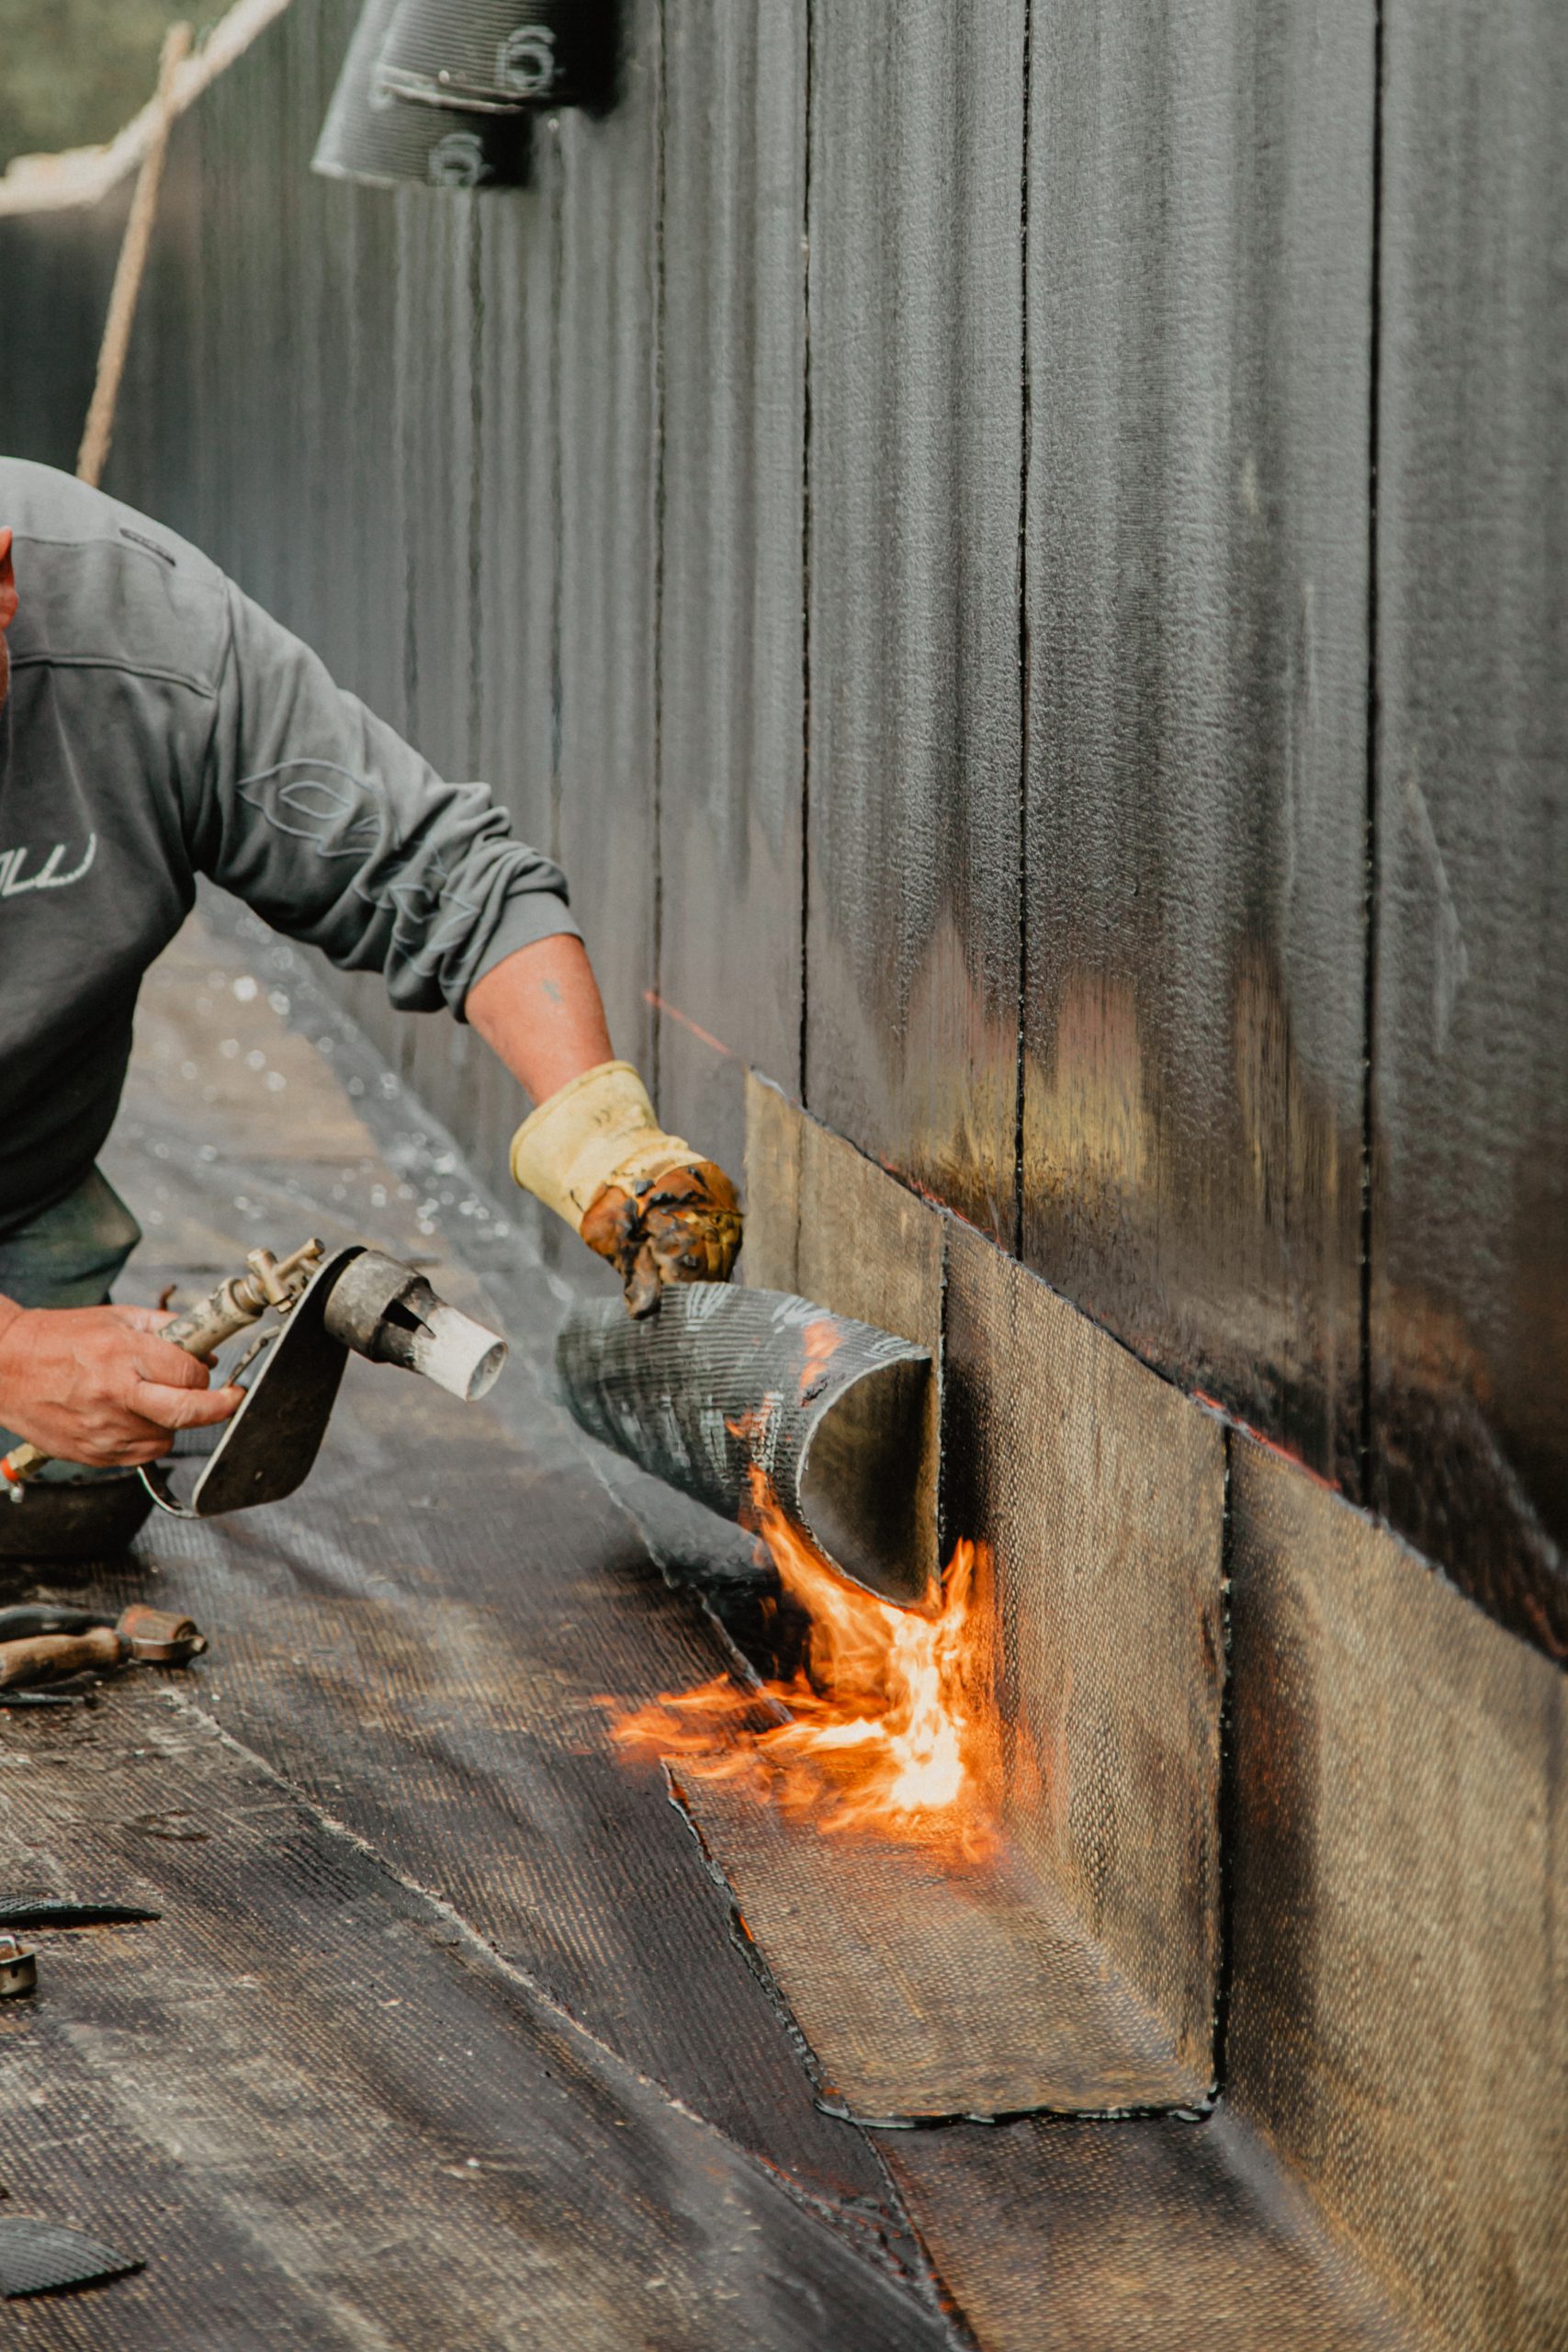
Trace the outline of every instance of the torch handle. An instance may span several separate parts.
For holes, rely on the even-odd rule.
[[[6,1482],[13,1499],[19,1499],[23,1485],[46,1464],[51,1457],[40,1449],[28,1442],[21,1442],[0,1461],[0,1476]]]
[[[210,1356],[220,1346],[257,1319],[269,1303],[247,1277],[236,1277],[224,1281],[210,1295],[162,1328],[158,1336],[200,1360]]]
[[[99,1627],[77,1634],[44,1635],[0,1644],[0,1688],[60,1679],[91,1668],[105,1670],[119,1662],[122,1655],[119,1634],[112,1628]]]

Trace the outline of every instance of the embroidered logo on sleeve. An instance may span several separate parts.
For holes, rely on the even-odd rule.
[[[64,862],[75,845],[56,842],[31,873],[27,870],[29,857],[36,854],[24,845],[0,851],[0,898],[11,898],[26,892],[68,888],[83,879],[95,862],[97,836],[94,833],[88,834],[85,850],[77,854],[75,864],[66,867]]]
[[[382,811],[365,783],[349,770],[329,761],[288,761],[242,780],[236,787],[240,798],[257,810],[276,832],[310,842],[322,857],[367,859],[379,849],[383,831]]]
[[[415,865],[400,865],[411,846],[396,838],[385,796],[352,771],[325,760],[288,761],[238,782],[237,795],[279,833],[308,843],[324,859],[354,859],[359,867],[349,882],[355,895],[378,913],[392,917],[389,958],[422,976],[435,971],[446,955],[463,943],[479,910],[453,886],[441,851],[425,851]]]

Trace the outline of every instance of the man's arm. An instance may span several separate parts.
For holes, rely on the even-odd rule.
[[[319,948],[342,969],[380,971],[393,1004],[414,1012],[449,1011],[461,1020],[475,987],[520,949],[577,931],[558,865],[514,835],[507,815],[482,783],[443,779],[413,748],[333,681],[318,655],[230,585],[227,592],[229,636],[205,759],[185,779],[186,838],[194,864],[284,933]]]
[[[465,1009],[469,1023],[537,1104],[583,1072],[611,1060],[613,1051],[599,989],[581,938],[560,933],[516,950],[489,970],[468,989]]]
[[[559,866],[517,839],[484,786],[443,781],[413,749],[335,685],[316,656],[230,586],[230,640],[190,833],[195,863],[286,933],[317,945],[344,968],[381,967],[394,1004],[472,1020],[539,1105],[513,1145],[513,1171],[621,1270],[634,1313],[650,1313],[666,1281],[725,1278],[739,1244],[739,1204],[730,1181],[681,1139],[662,1134],[637,1072],[615,1060]]]
[[[668,1281],[727,1280],[740,1244],[741,1220],[736,1190],[721,1169],[660,1127],[643,1084],[630,1065],[615,1060],[597,985],[581,940],[558,935],[520,949],[483,974],[468,993],[467,1016],[538,1105],[513,1139],[512,1162],[514,1177],[574,1227],[588,1247],[617,1266],[633,1315],[652,1313]]]

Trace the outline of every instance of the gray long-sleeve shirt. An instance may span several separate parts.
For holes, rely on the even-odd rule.
[[[83,1180],[108,1133],[122,1088],[140,978],[190,910],[198,873],[213,877],[282,932],[320,947],[343,968],[380,967],[398,1006],[462,1013],[468,989],[507,954],[552,933],[575,933],[559,867],[515,840],[484,785],[444,783],[401,739],[333,684],[321,662],[187,544],[124,506],[51,469],[0,458],[0,526],[13,529],[19,610],[8,635],[12,690],[0,716],[0,1232],[21,1226]]]

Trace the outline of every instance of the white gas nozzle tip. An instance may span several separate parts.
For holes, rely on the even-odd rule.
[[[456,1308],[440,1302],[429,1313],[412,1347],[413,1368],[436,1385],[465,1402],[476,1401],[492,1387],[505,1363],[509,1350],[503,1340]]]

